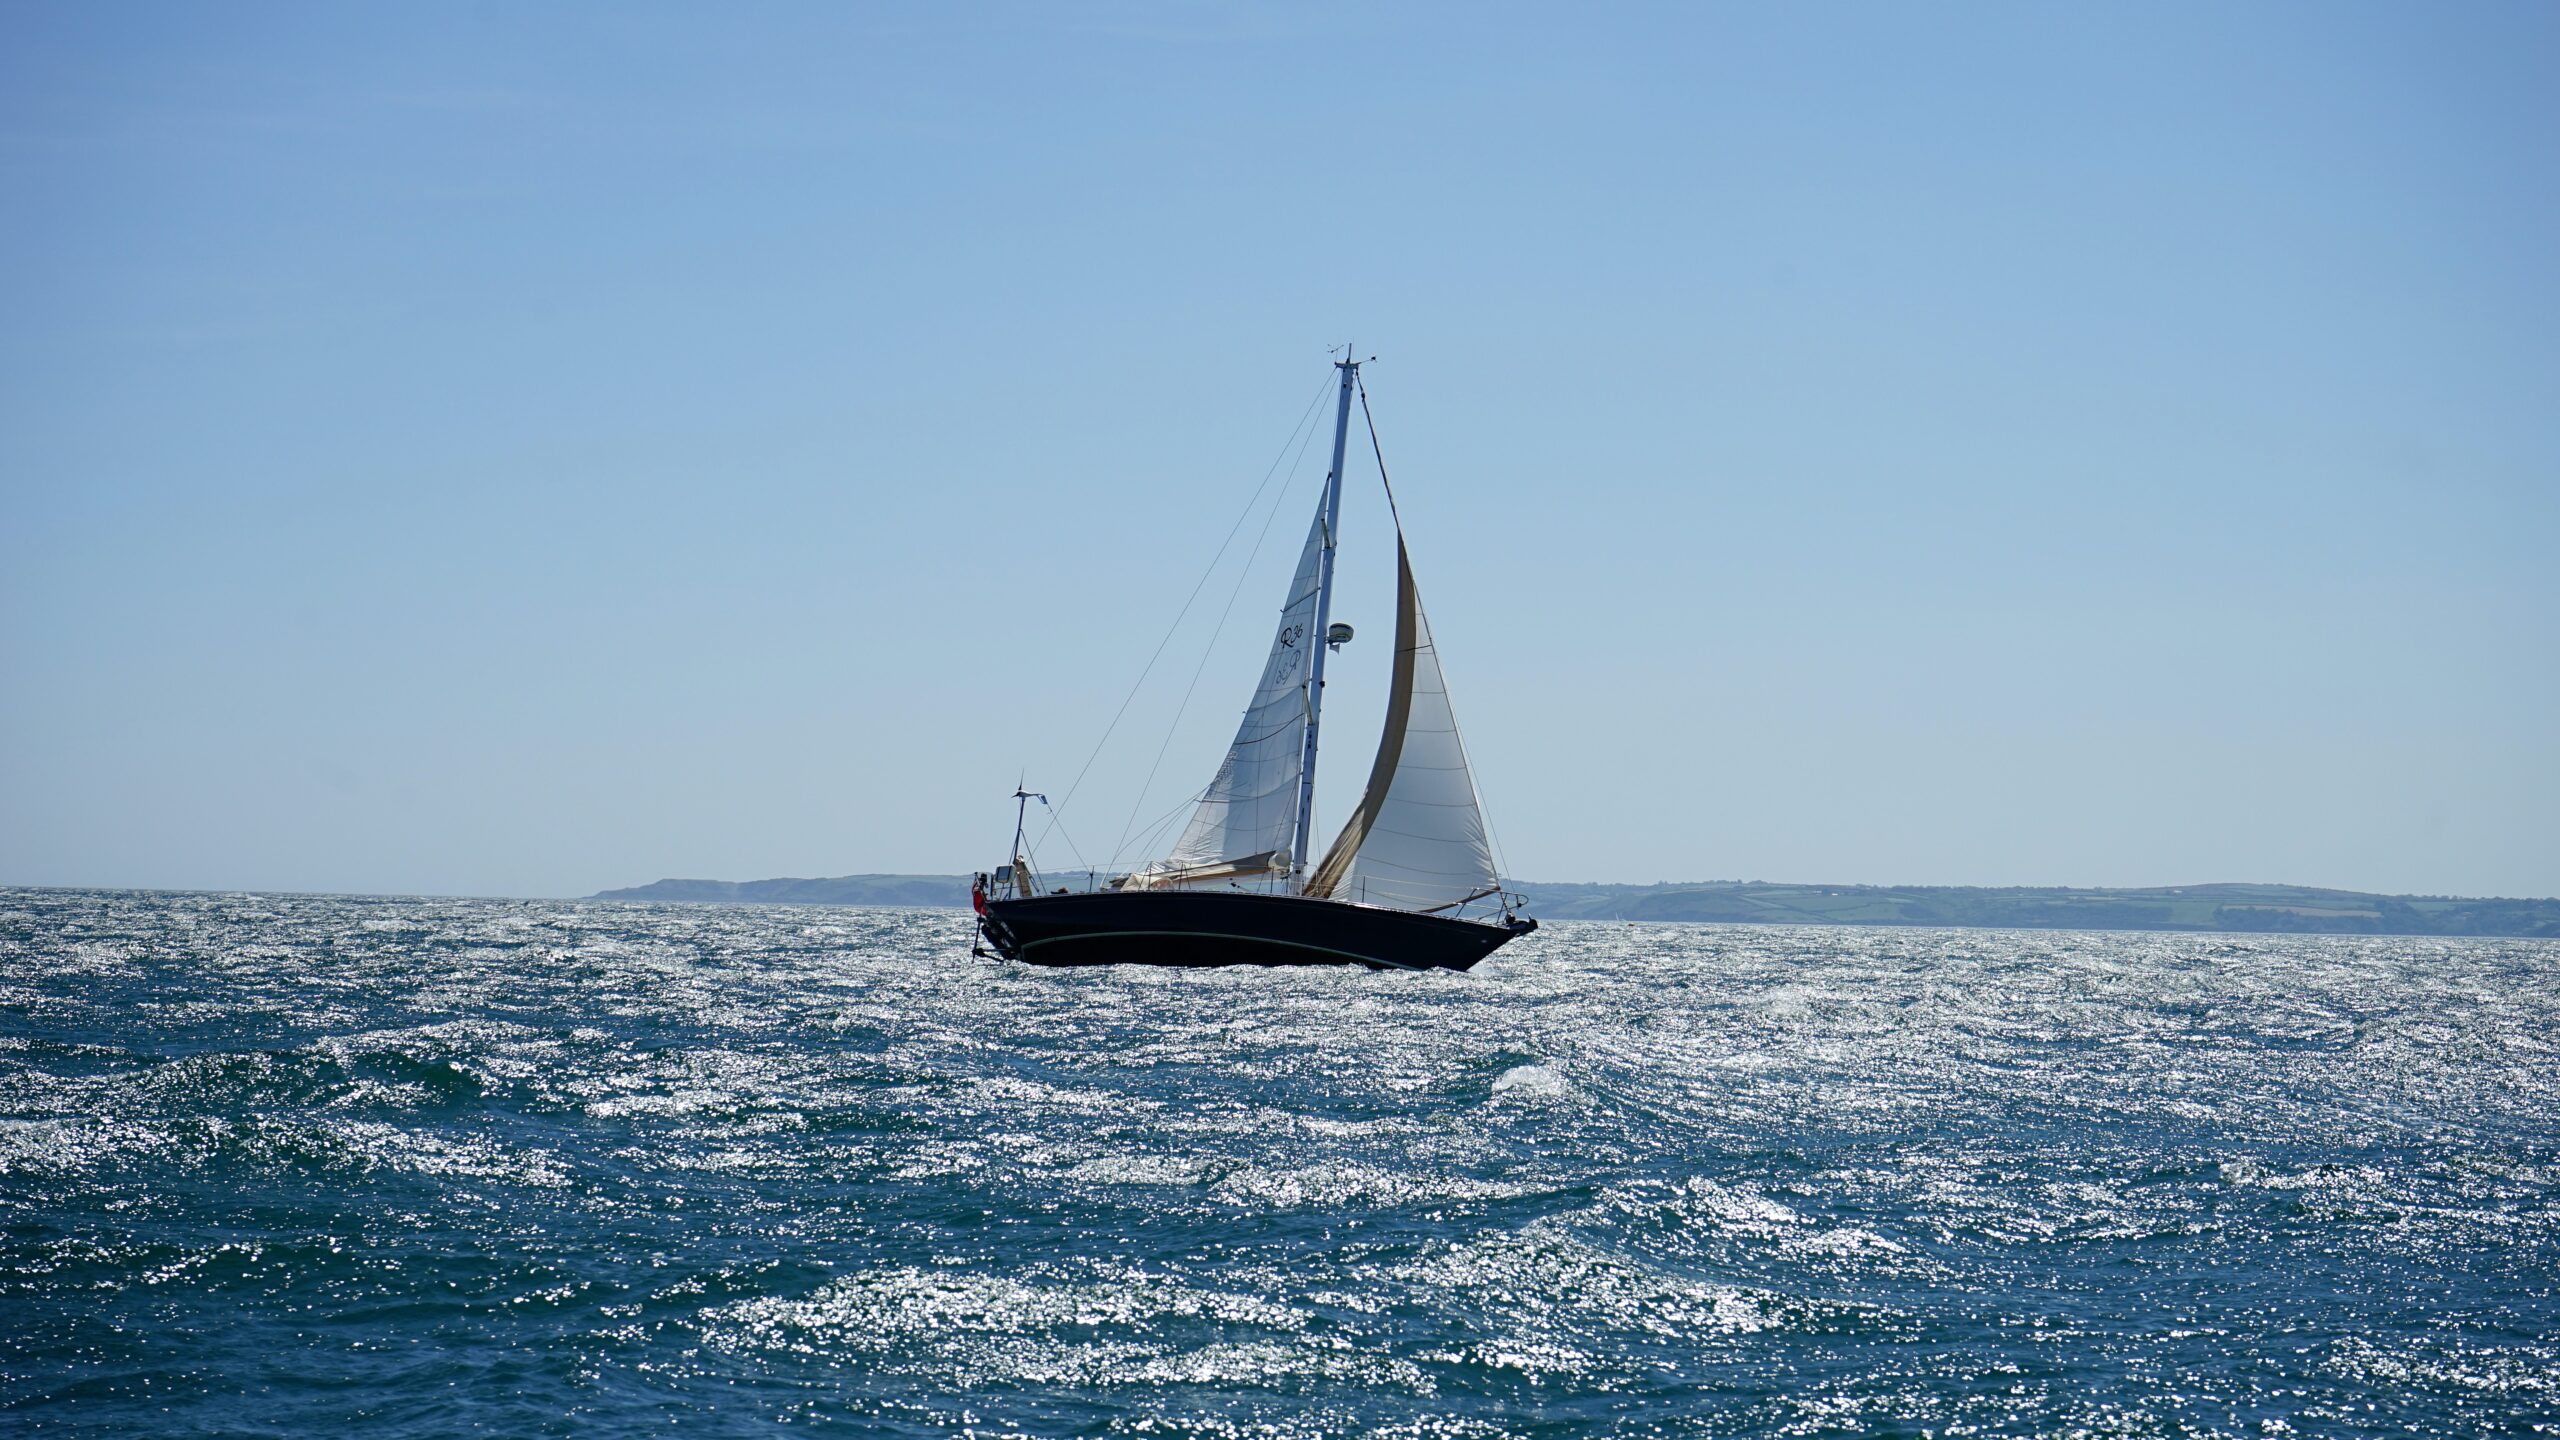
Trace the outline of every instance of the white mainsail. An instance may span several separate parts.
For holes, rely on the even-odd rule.
[[[1416,911],[1443,910],[1500,891],[1486,827],[1402,535],[1398,534],[1398,631],[1386,722],[1366,791],[1331,849],[1309,878],[1303,893]]]
[[[1286,869],[1295,826],[1307,723],[1310,656],[1319,640],[1313,633],[1318,606],[1319,566],[1325,539],[1325,512],[1320,502],[1285,603],[1262,678],[1223,761],[1169,858],[1128,879],[1134,887],[1228,879]]]

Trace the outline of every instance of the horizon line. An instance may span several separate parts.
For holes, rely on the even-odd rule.
[[[977,871],[858,871],[835,875],[789,875],[740,880],[670,875],[636,885],[617,886],[586,894],[530,894],[392,889],[310,889],[291,886],[227,886],[31,882],[0,881],[0,891],[37,891],[216,895],[270,895],[324,898],[485,900],[536,902],[607,900],[611,893],[670,883],[741,885],[859,879],[965,880]],[[1688,887],[1757,886],[1879,890],[2039,890],[2093,892],[2169,892],[2241,886],[2261,886],[2387,899],[2481,901],[2560,904],[2560,895],[2507,895],[2406,891],[2371,891],[2279,880],[2223,880],[2151,885],[1897,883],[1750,879],[1705,879],[1649,881],[1511,879],[1505,884],[1521,888],[1578,886],[1660,890]]]

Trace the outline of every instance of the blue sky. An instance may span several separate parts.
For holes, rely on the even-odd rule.
[[[2560,44],[2551,6],[980,7],[6,7],[0,32],[0,882],[564,895],[655,878],[967,869],[1000,860],[1017,773],[1061,796],[1347,338],[1360,346],[1454,693],[1511,869],[1526,878],[2137,884],[2248,878],[2422,892],[2560,894]],[[1251,679],[1320,461],[1307,462],[1246,585],[1217,647],[1204,600],[1084,781],[1050,863],[1092,858],[1206,778]],[[1359,467],[1340,616],[1361,626],[1331,708],[1323,811],[1340,816],[1373,744],[1390,559]]]

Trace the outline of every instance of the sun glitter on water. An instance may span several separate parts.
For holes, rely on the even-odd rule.
[[[0,1414],[67,1433],[329,1432],[759,1431],[779,1420],[903,1434],[1782,1434],[1847,1432],[2468,1434],[2557,1419],[2554,1180],[2560,1180],[2560,946],[2546,942],[1554,925],[1463,977],[1310,970],[1040,972],[969,959],[965,914],[871,911],[0,891],[0,1276],[7,1345]]]

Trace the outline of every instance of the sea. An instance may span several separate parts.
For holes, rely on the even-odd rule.
[[[0,890],[0,1433],[34,1435],[1760,1436],[2483,1436],[2560,1430],[2560,941],[1554,923],[1467,974],[1032,968],[973,956],[965,913],[912,910]]]

